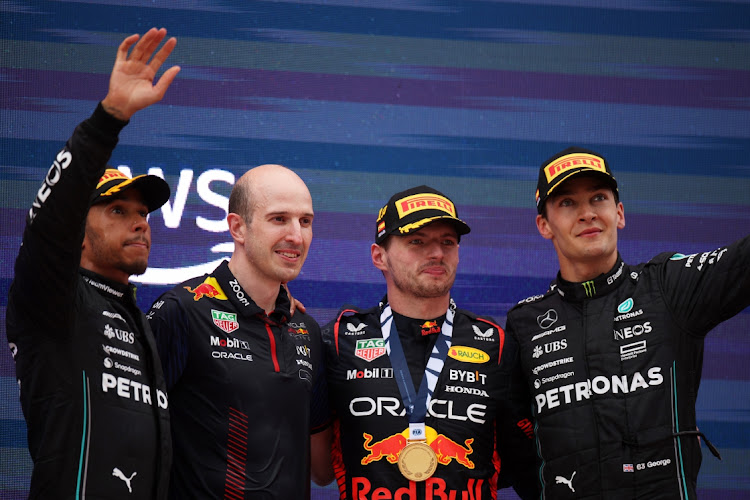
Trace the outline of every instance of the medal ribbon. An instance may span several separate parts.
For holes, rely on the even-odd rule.
[[[394,375],[409,419],[410,426],[410,440],[425,440],[425,422],[427,410],[450,347],[455,313],[455,304],[452,300],[447,312],[444,324],[431,352],[419,390],[415,391],[414,385],[396,327],[390,305],[384,307],[380,317],[382,334],[385,341],[385,347],[394,371]]]

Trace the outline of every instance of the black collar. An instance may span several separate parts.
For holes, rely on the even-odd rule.
[[[580,282],[570,282],[562,279],[559,272],[556,279],[551,285],[551,291],[557,291],[564,299],[572,301],[581,301],[605,295],[609,293],[620,285],[626,272],[626,267],[620,255],[618,254],[617,260],[613,268],[591,280]]]

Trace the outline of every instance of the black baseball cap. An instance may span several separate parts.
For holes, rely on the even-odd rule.
[[[139,190],[150,213],[161,207],[170,198],[170,188],[166,181],[157,176],[151,175],[140,175],[132,178],[117,169],[111,168],[107,168],[97,184],[96,188],[91,197],[91,205],[117,198],[118,193],[128,189],[134,188]]]
[[[536,202],[538,213],[542,213],[546,200],[560,184],[577,174],[591,174],[600,176],[606,180],[615,194],[619,198],[617,183],[604,157],[597,152],[574,146],[569,147],[546,160],[540,167],[536,193]]]
[[[453,223],[459,237],[470,232],[470,227],[463,221],[458,218],[455,204],[444,194],[426,185],[422,185],[394,194],[384,207],[380,209],[376,223],[376,233],[375,244],[381,244],[390,234],[406,235],[414,232],[426,225],[436,221],[441,220]]]

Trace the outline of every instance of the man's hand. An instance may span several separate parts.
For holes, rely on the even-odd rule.
[[[290,319],[294,314],[295,310],[299,310],[300,312],[305,313],[306,312],[306,308],[303,303],[302,303],[293,297],[290,293],[287,282],[282,284],[290,300]]]
[[[116,118],[126,121],[136,112],[161,100],[177,74],[180,70],[180,66],[173,66],[166,71],[154,86],[153,82],[156,74],[176,45],[176,38],[170,38],[154,56],[154,52],[166,35],[166,29],[160,29],[152,28],[141,37],[137,34],[127,37],[119,46],[114,66],[111,74],[108,93],[102,102],[103,109]],[[129,48],[134,45],[132,52],[128,55]]]

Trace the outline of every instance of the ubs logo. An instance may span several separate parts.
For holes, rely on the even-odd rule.
[[[567,339],[560,339],[562,340],[545,343],[543,347],[539,346],[535,346],[532,355],[534,359],[538,358],[544,354],[547,354],[563,350],[567,348]]]
[[[104,328],[103,334],[109,339],[117,338],[120,341],[130,344],[134,344],[134,333],[115,328],[113,328],[107,323]]]
[[[547,329],[557,322],[558,318],[558,314],[553,308],[543,314],[538,316],[537,319],[538,325],[543,329]]]

